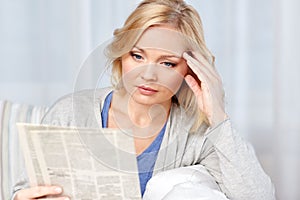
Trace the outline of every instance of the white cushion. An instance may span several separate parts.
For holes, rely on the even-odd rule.
[[[170,170],[159,173],[151,178],[147,184],[143,199],[146,200],[158,200],[162,199],[167,200],[180,200],[184,199],[191,200],[227,200],[224,194],[220,191],[218,186],[211,175],[207,171],[203,166],[199,165],[195,165],[193,166],[183,167]]]

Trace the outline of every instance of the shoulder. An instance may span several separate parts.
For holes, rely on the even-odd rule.
[[[84,90],[68,94],[60,98],[53,104],[45,115],[42,119],[41,123],[44,124],[63,126],[85,126],[81,123],[83,119],[86,122],[91,121],[95,116],[95,111],[97,110],[100,112],[101,107],[107,94],[112,91],[112,88],[102,88],[104,89],[90,90]]]

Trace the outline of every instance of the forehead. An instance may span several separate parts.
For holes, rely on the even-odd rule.
[[[139,48],[144,49],[155,49],[162,50],[168,52],[169,52],[178,56],[181,56],[184,52],[189,50],[187,41],[185,36],[179,32],[175,30],[170,28],[160,27],[151,27],[147,29],[146,29],[136,44]]]

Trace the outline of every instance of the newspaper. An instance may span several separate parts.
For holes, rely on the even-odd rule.
[[[73,199],[80,200],[93,200],[97,199],[110,200],[116,200],[131,199],[136,200],[141,199],[136,157],[135,155],[133,138],[129,135],[115,129],[94,129],[58,127],[52,126],[23,124],[18,124],[20,141],[24,156],[26,168],[31,186],[42,185],[58,185],[62,186],[64,190],[64,194],[69,196]]]

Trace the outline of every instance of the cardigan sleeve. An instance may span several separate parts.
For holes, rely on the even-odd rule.
[[[205,138],[201,153],[200,164],[206,167],[210,174],[214,177],[220,188],[230,200],[263,200],[275,200],[275,190],[272,182],[261,166],[257,158],[253,148],[250,144],[242,139],[242,137],[233,130],[230,120],[228,119],[212,129],[208,129],[205,134]]]

